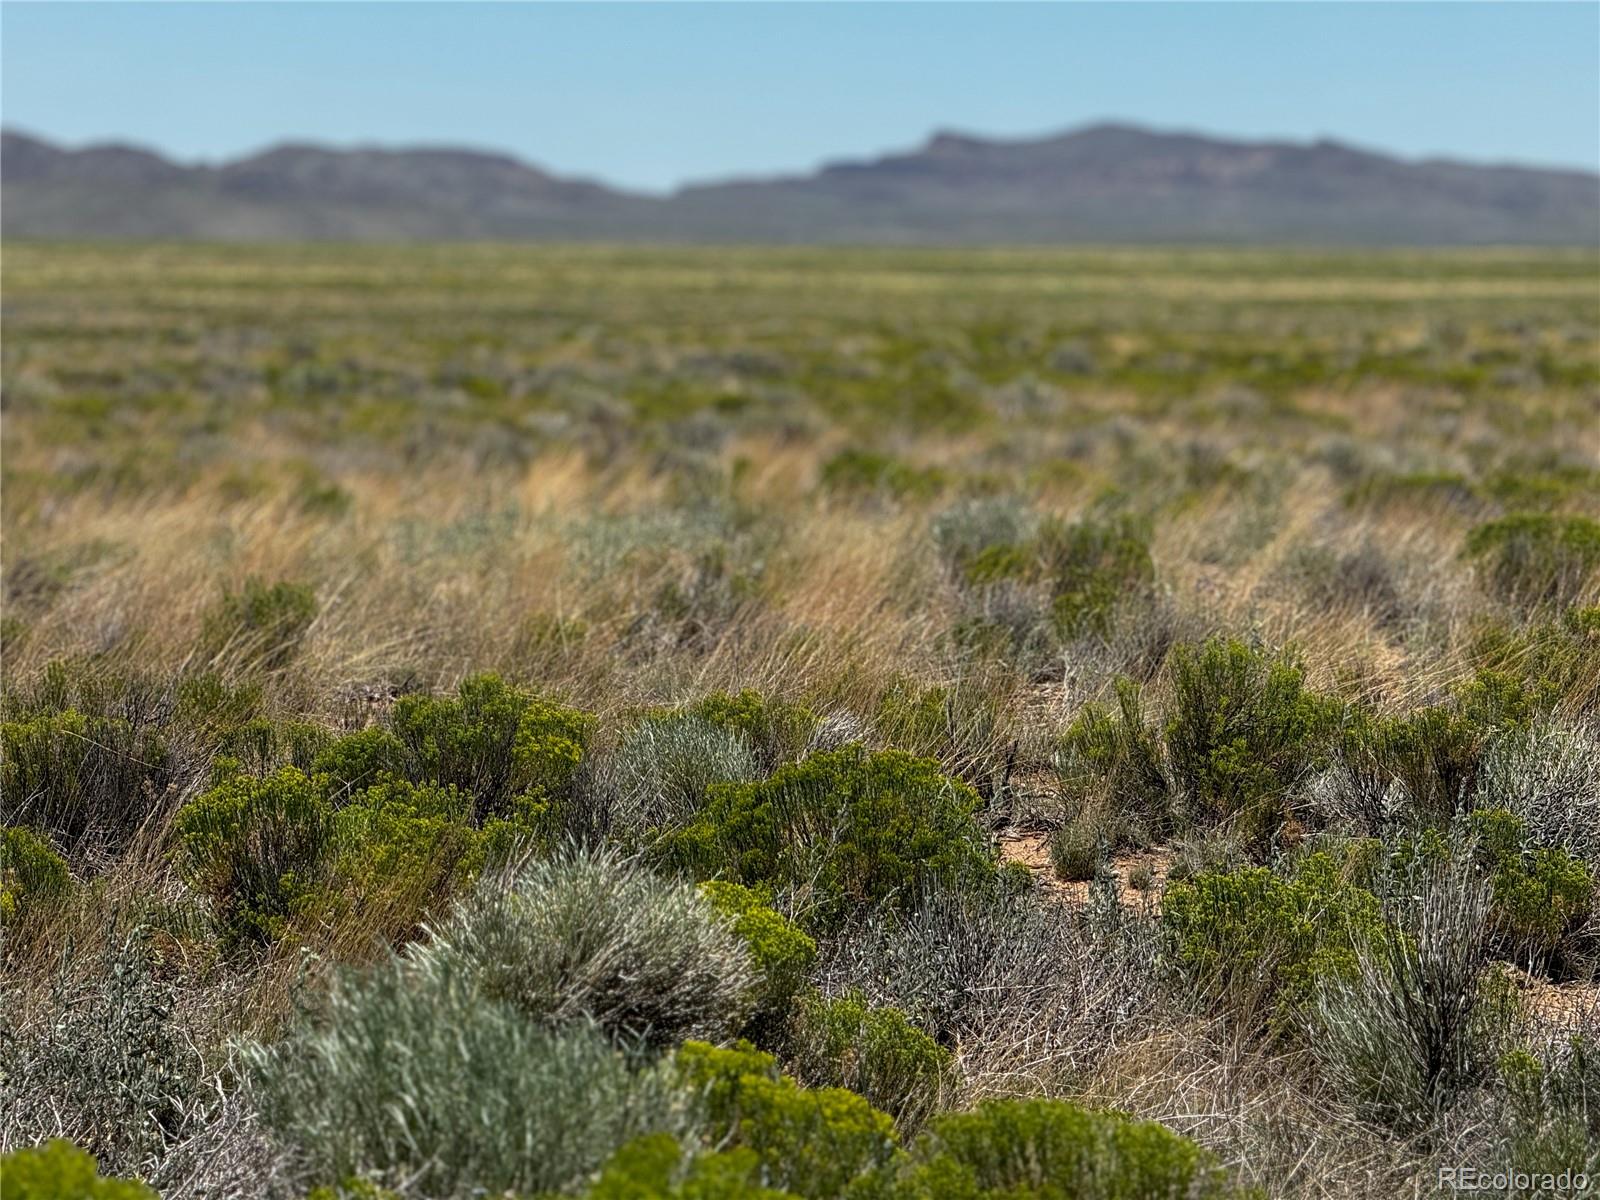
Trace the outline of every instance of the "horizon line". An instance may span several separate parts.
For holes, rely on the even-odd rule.
[[[381,139],[344,141],[286,134],[255,147],[220,157],[182,157],[150,142],[120,134],[72,141],[9,122],[0,124],[0,132],[27,138],[69,154],[119,148],[149,154],[184,169],[221,169],[277,150],[294,147],[341,153],[464,153],[505,160],[563,182],[596,185],[621,194],[645,197],[669,197],[698,188],[802,179],[836,167],[873,163],[926,151],[941,139],[960,139],[998,146],[1023,146],[1059,140],[1098,130],[1116,129],[1169,138],[1194,138],[1239,146],[1306,148],[1326,146],[1384,158],[1410,165],[1452,165],[1486,169],[1556,172],[1590,176],[1600,182],[1600,165],[1475,158],[1444,152],[1414,155],[1322,134],[1306,137],[1236,135],[1189,127],[1155,125],[1116,117],[1102,117],[1037,133],[1018,135],[985,135],[949,125],[936,125],[913,146],[881,149],[866,155],[819,159],[810,166],[767,172],[688,177],[664,189],[616,183],[594,174],[570,173],[506,148],[468,141],[386,141]]]

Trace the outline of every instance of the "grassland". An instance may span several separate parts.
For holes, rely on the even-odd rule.
[[[8,1151],[59,1134],[172,1197],[296,1195],[361,1179],[403,1194],[822,1195],[986,1195],[1219,1194],[1250,1186],[1281,1196],[1434,1195],[1440,1166],[1600,1171],[1600,916],[1600,265],[1592,252],[905,251],[16,246],[3,261],[4,793],[5,1042],[0,1130]],[[1027,1130],[1073,1147],[1096,1185],[1013,1177],[974,1150]],[[1020,1096],[1125,1110],[1193,1139],[1136,1152],[1074,1109],[967,1109]],[[584,1151],[519,1101],[509,1063],[593,1119]],[[571,967],[598,940],[660,1004]],[[352,1043],[367,1035],[434,1073],[383,1079]],[[1191,1166],[1132,1185],[1118,1170],[1194,1154]],[[429,1042],[427,1011],[465,1031],[458,1046]],[[780,1097],[758,1122],[750,1075]],[[775,1058],[727,1058],[741,1035]]]

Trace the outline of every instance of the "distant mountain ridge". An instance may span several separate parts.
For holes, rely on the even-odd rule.
[[[943,131],[913,151],[829,164],[808,174],[692,185],[662,198],[558,176],[505,155],[448,147],[336,149],[293,142],[215,166],[179,164],[146,149],[111,143],[70,150],[13,130],[0,136],[0,231],[6,238],[260,241],[327,240],[379,241],[540,239],[922,244],[1112,242],[1423,245],[1478,244],[1600,245],[1600,175],[1587,171],[1403,159],[1334,142],[1247,142],[1101,123],[1044,139],[1001,140]]]

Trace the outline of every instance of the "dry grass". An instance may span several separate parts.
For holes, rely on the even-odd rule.
[[[1161,709],[1169,647],[1220,632],[1298,652],[1308,688],[1393,713],[1442,700],[1480,669],[1486,634],[1510,638],[1512,664],[1539,662],[1527,636],[1560,617],[1497,596],[1461,550],[1476,523],[1523,508],[1600,519],[1600,352],[1592,254],[1290,255],[1220,252],[667,251],[557,248],[249,249],[16,247],[5,261],[3,682],[8,704],[33,693],[53,663],[149,680],[170,710],[183,685],[207,674],[262,693],[262,714],[347,729],[380,720],[401,692],[444,692],[483,670],[594,712],[604,754],[644,708],[753,687],[883,744],[884,699],[936,695],[923,747],[983,792],[991,828],[1034,822],[1001,840],[1001,854],[1047,876],[1041,828],[1064,811],[1050,756],[1079,709],[1131,673]],[[1067,910],[1000,930],[957,1048],[969,1097],[1047,1090],[1155,1117],[1199,1139],[1270,1196],[1314,1197],[1431,1195],[1437,1166],[1483,1133],[1476,1126],[1430,1143],[1358,1123],[1300,1052],[1264,1044],[1184,1003],[1155,965],[1166,856],[1118,850],[1122,921],[1101,929],[1090,885],[1055,885]],[[146,1168],[175,1197],[257,1195],[247,1170],[280,1170],[228,1075],[231,1039],[277,1034],[337,967],[387,953],[362,916],[302,927],[247,962],[227,960],[172,858],[172,813],[205,788],[216,742],[187,727],[173,734],[174,783],[124,855],[72,864],[81,886],[62,908],[5,932],[4,1002],[17,1029],[49,1022],[61,986],[101,987],[107,946],[142,937],[207,1096],[229,1095]],[[1022,525],[1132,518],[1147,528],[1152,576],[1097,624],[1063,635],[1037,579],[980,580],[940,551],[934,522],[972,501],[1010,507]],[[316,612],[290,655],[268,667],[249,631],[211,637],[221,599],[253,580],[309,585]],[[1600,721],[1600,661],[1577,665],[1552,719],[1583,734]],[[1585,984],[1531,985],[1533,1011],[1592,1021]],[[828,485],[828,467],[854,451],[883,457],[858,480]],[[1600,572],[1591,571],[1569,604],[1600,603]],[[956,921],[922,934],[955,957]],[[1128,875],[1149,864],[1154,886],[1134,893]]]

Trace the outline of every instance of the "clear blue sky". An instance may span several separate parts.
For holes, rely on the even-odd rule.
[[[912,146],[937,127],[1001,136],[1044,133],[1106,117],[1244,136],[1330,137],[1406,153],[1600,167],[1600,4],[858,4],[5,4],[0,10],[3,55],[2,116],[6,124],[74,143],[114,137],[145,143],[184,158],[224,158],[288,137],[332,142],[459,143],[508,150],[551,169],[649,189],[717,176],[807,169],[820,161]]]

